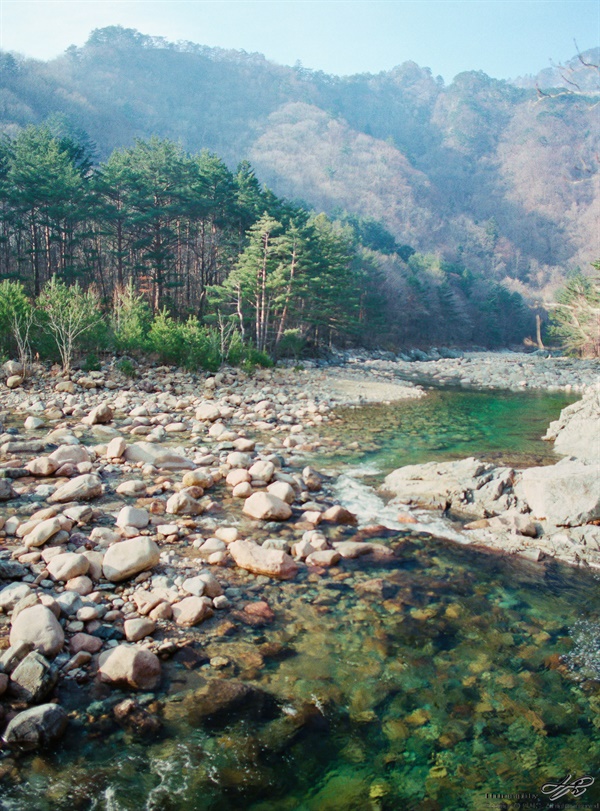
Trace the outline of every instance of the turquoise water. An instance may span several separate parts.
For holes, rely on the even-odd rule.
[[[392,405],[376,405],[339,409],[339,422],[323,426],[322,433],[329,441],[329,460],[342,464],[370,464],[386,473],[404,465],[463,458],[471,456],[514,466],[532,466],[556,462],[557,458],[552,451],[552,444],[541,440],[550,422],[558,417],[562,409],[578,398],[562,393],[523,393],[432,389],[423,399],[400,402]]]
[[[99,686],[62,693],[61,702],[73,712],[69,732],[58,749],[18,761],[0,760],[0,808],[18,811],[84,811],[238,811],[472,811],[519,808],[516,802],[489,798],[490,794],[530,793],[529,807],[550,807],[541,787],[566,777],[595,777],[600,759],[600,592],[597,575],[554,563],[536,564],[470,549],[403,530],[378,539],[392,548],[395,556],[386,562],[350,561],[324,575],[305,572],[292,582],[263,582],[236,570],[226,570],[230,584],[241,589],[241,604],[263,598],[274,609],[274,621],[258,627],[246,626],[227,613],[191,630],[188,650],[164,664],[165,678],[159,694],[138,697],[148,714],[163,724],[157,733],[145,735],[117,724],[111,708],[129,694]],[[335,463],[375,463],[384,471],[405,463],[468,455],[550,460],[551,449],[536,439],[565,403],[565,398],[442,392],[409,406],[346,411],[342,428],[359,443],[359,449],[335,448],[337,427],[328,428]],[[253,692],[220,714],[206,715],[206,690],[242,684]],[[595,783],[579,799],[568,795],[559,802],[580,811],[600,801]],[[332,533],[350,538],[354,529],[331,529]],[[494,416],[493,431],[481,412]]]

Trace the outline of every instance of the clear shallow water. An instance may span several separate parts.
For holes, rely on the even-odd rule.
[[[65,809],[200,811],[329,811],[410,809],[428,811],[501,808],[500,801],[486,798],[487,793],[531,792],[545,808],[541,786],[566,776],[595,775],[600,759],[600,591],[597,576],[556,564],[538,565],[481,552],[403,530],[381,540],[394,548],[395,557],[386,563],[348,562],[324,577],[303,575],[299,582],[258,585],[252,577],[238,575],[246,599],[265,598],[276,614],[274,623],[223,635],[217,617],[196,631],[196,662],[168,664],[159,704],[147,705],[164,723],[160,735],[145,740],[119,728],[112,717],[112,706],[127,695],[116,690],[61,698],[79,712],[60,748],[16,763],[0,761],[2,767],[21,783],[0,783],[0,807],[19,811]],[[569,400],[559,397],[500,395],[439,392],[394,416],[394,425],[385,427],[397,407],[348,411],[345,426],[359,441],[359,451],[332,449],[334,463],[373,464],[381,471],[423,459],[499,453],[503,462],[522,455],[550,462],[550,446],[535,440]],[[242,682],[259,691],[235,709],[214,719],[200,720],[196,694],[215,681]],[[563,798],[578,809],[600,800],[596,785],[580,799]],[[215,655],[231,661],[222,671],[205,665]],[[495,432],[476,413],[483,408],[495,416]],[[394,457],[388,445],[394,441],[406,456]]]
[[[525,467],[556,462],[551,443],[541,441],[550,422],[558,418],[561,410],[578,398],[562,393],[527,393],[431,389],[423,399],[400,402],[392,405],[370,405],[358,408],[347,408],[338,410],[339,422],[325,425],[320,433],[329,441],[328,465],[366,464],[384,474],[404,465],[463,458],[473,456],[502,464]]]

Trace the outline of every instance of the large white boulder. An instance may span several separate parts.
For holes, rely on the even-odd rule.
[[[114,582],[119,582],[154,567],[159,561],[159,549],[155,542],[147,537],[140,536],[111,545],[107,550],[103,559],[103,573],[107,580]]]
[[[74,478],[60,487],[49,497],[48,501],[63,503],[73,501],[90,500],[101,495],[103,490],[101,479],[95,474],[84,474]]]
[[[578,526],[600,518],[600,464],[588,464],[578,461],[564,461],[552,466],[531,468],[522,471],[519,480],[515,486],[515,492],[519,499],[527,504],[535,518],[548,520],[552,524],[566,526]]]
[[[144,690],[153,690],[158,684],[161,677],[161,668],[160,661],[156,655],[150,651],[128,644],[122,644],[100,655],[98,672],[101,681],[118,684],[125,684],[133,688]]]
[[[35,649],[47,657],[54,657],[62,650],[64,643],[64,632],[53,612],[47,607],[43,605],[35,605],[21,610],[12,623],[10,634],[10,641],[11,647],[21,642],[28,642],[33,644]]]
[[[192,461],[168,449],[154,443],[145,442],[141,441],[136,443],[131,444],[125,449],[124,457],[128,462],[150,464],[158,468],[169,470],[194,469],[195,465]]]
[[[291,556],[281,550],[273,549],[266,549],[251,541],[235,541],[229,545],[228,550],[237,566],[256,574],[260,574],[279,579],[291,579],[297,574],[298,566]]]
[[[284,501],[271,493],[261,491],[253,494],[244,502],[243,513],[254,519],[261,520],[269,520],[280,521],[288,519],[292,513],[291,507]]]

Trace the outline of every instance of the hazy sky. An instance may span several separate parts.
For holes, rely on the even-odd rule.
[[[379,0],[0,0],[0,47],[42,59],[56,57],[70,45],[83,45],[92,29],[117,24],[174,41],[183,39],[211,46],[257,51],[274,61],[291,66],[299,60],[306,67],[337,74],[385,71],[409,59],[449,80],[463,70],[482,70],[495,78],[513,78],[571,58],[575,53],[574,39],[582,51],[600,44],[600,0]]]

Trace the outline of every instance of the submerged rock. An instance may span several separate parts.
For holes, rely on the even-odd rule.
[[[14,717],[10,722],[4,734],[4,740],[9,747],[18,751],[28,752],[49,744],[61,737],[66,728],[68,720],[65,710],[57,704],[50,703],[28,709]]]

